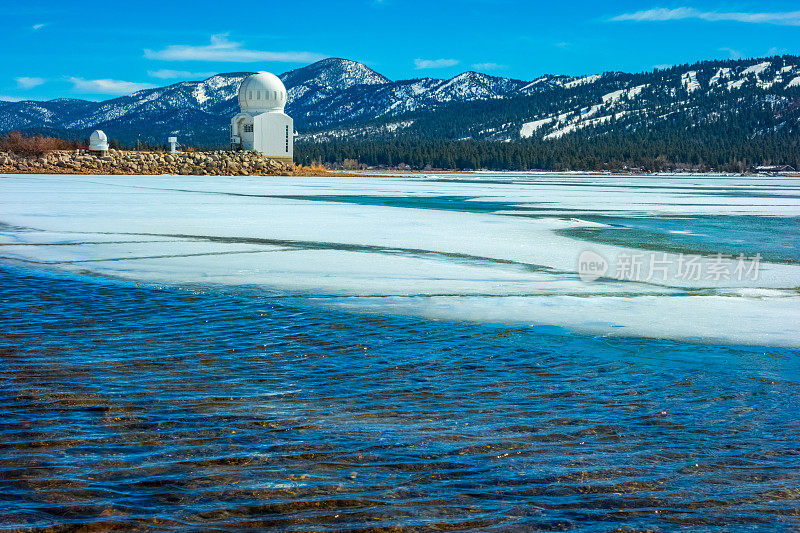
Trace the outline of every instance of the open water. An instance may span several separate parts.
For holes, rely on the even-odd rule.
[[[257,289],[146,286],[5,266],[0,269],[0,527],[7,529],[89,529],[374,531],[387,530],[609,530],[619,527],[660,530],[800,529],[800,353],[786,349],[700,345],[641,339],[609,339],[575,335],[552,328],[518,328],[360,315],[324,310],[301,299],[272,298]]]

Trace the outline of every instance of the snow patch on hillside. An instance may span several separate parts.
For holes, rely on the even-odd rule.
[[[607,105],[609,104],[613,104],[619,101],[624,97],[627,97],[627,99],[631,99],[639,95],[646,86],[646,84],[627,89],[623,89],[611,92],[603,96],[602,99],[603,104]]]
[[[684,88],[690,93],[700,89],[700,85],[697,79],[697,71],[689,71],[682,75],[681,79],[681,83]]]
[[[755,74],[756,76],[760,76],[760,74],[764,72],[765,69],[771,66],[771,62],[762,62],[751,66],[742,71],[742,76],[746,76],[751,74]]]
[[[731,69],[729,68],[721,68],[717,70],[715,75],[710,79],[709,84],[711,86],[717,85],[722,79],[726,79],[730,77]]]
[[[623,118],[629,112],[625,111],[612,113],[597,117],[601,111],[611,108],[624,101],[631,100],[640,94],[648,85],[644,84],[633,87],[616,90],[601,96],[601,102],[581,109],[577,112],[567,112],[525,123],[520,128],[520,138],[531,138],[535,132],[551,124],[555,129],[542,137],[544,139],[555,139],[582,128],[590,127],[610,122],[614,118]]]
[[[575,80],[568,82],[563,85],[566,88],[573,88],[581,85],[593,83],[599,80],[602,77],[599,75],[591,75],[586,77]]]
[[[619,119],[625,116],[629,112],[623,111],[618,113],[603,116],[586,120],[575,121],[544,136],[543,139],[546,140],[556,139],[583,128],[595,126],[610,122],[613,119]]]
[[[733,81],[729,81],[727,84],[727,88],[729,91],[733,90],[738,89],[748,80],[744,78],[737,80]]]
[[[619,100],[622,96],[627,91],[623,89],[621,90],[617,90],[602,96],[602,100],[603,104],[613,103]]]
[[[521,92],[525,91],[538,85],[547,80],[548,80],[548,76],[542,76],[521,88],[520,91]]]
[[[199,84],[194,88],[192,95],[199,104],[202,104],[211,98],[206,94],[204,84]]]
[[[534,132],[540,129],[544,126],[554,121],[554,117],[549,117],[547,118],[538,120],[524,123],[521,128],[520,133],[520,138],[529,138],[533,136]]]

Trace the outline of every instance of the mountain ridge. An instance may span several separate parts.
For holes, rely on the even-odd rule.
[[[793,132],[797,127],[796,115],[800,94],[800,57],[788,55],[744,60],[712,60],[641,73],[609,72],[586,76],[546,75],[527,81],[468,71],[444,80],[430,77],[393,81],[359,62],[333,57],[279,75],[290,93],[287,111],[295,120],[300,142],[411,135],[417,137],[519,141],[532,138],[556,139],[572,135],[595,135],[616,128],[638,128],[665,120],[683,120],[693,116],[697,123],[728,119],[736,113],[752,114],[753,110],[771,106],[774,115],[788,118],[776,127]],[[95,128],[104,129],[109,136],[130,144],[135,138],[160,144],[169,135],[178,135],[184,144],[226,145],[229,118],[239,111],[236,96],[239,83],[249,72],[220,73],[203,80],[184,81],[98,102],[67,98],[44,101],[0,102],[0,130],[49,131],[82,138]],[[752,132],[756,134],[763,125],[753,118]]]

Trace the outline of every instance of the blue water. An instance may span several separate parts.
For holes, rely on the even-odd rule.
[[[75,529],[340,531],[561,530],[609,531],[619,527],[640,530],[797,530],[800,526],[800,353],[790,350],[699,345],[650,340],[582,337],[555,330],[429,322],[411,318],[363,316],[318,308],[311,300],[267,294],[254,288],[156,287],[0,265],[0,529]]]
[[[726,254],[736,258],[740,253],[750,258],[758,254],[765,260],[779,263],[798,264],[800,260],[800,219],[793,217],[738,216],[733,215],[719,216],[685,216],[631,217],[594,215],[583,218],[605,225],[601,227],[583,227],[558,230],[559,234],[593,242],[644,249],[711,256],[718,254]]]

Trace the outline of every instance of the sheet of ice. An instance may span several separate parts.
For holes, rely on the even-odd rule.
[[[788,83],[786,87],[788,88],[798,86],[800,86],[800,76],[796,76],[798,77],[795,77]]]
[[[433,318],[557,325],[592,334],[646,336],[705,341],[794,346],[800,344],[795,324],[800,322],[799,265],[762,263],[758,279],[681,279],[677,270],[678,254],[581,241],[559,231],[574,228],[605,226],[580,217],[601,213],[623,216],[704,215],[800,216],[800,180],[794,178],[706,177],[688,175],[632,177],[520,173],[479,173],[428,178],[416,176],[299,178],[131,176],[0,176],[0,257],[50,268],[84,271],[154,283],[260,285],[273,292],[304,295],[359,311],[410,313]],[[645,265],[656,259],[670,263],[661,276],[629,280],[614,273],[614,258],[637,254]],[[584,282],[577,273],[578,258],[586,249],[609,259],[611,270],[598,281]],[[706,266],[715,258],[701,258]]]
[[[712,344],[731,344],[798,347],[797,335],[788,321],[777,318],[787,314],[797,320],[800,297],[760,298],[711,296],[693,297],[646,295],[636,297],[598,296],[588,297],[569,296],[485,298],[469,297],[391,298],[374,301],[376,311],[415,315],[435,320],[465,320],[484,323],[553,324],[584,333],[611,337],[618,336],[642,336]],[[326,302],[332,306],[354,310],[363,309],[364,302],[340,301]]]

